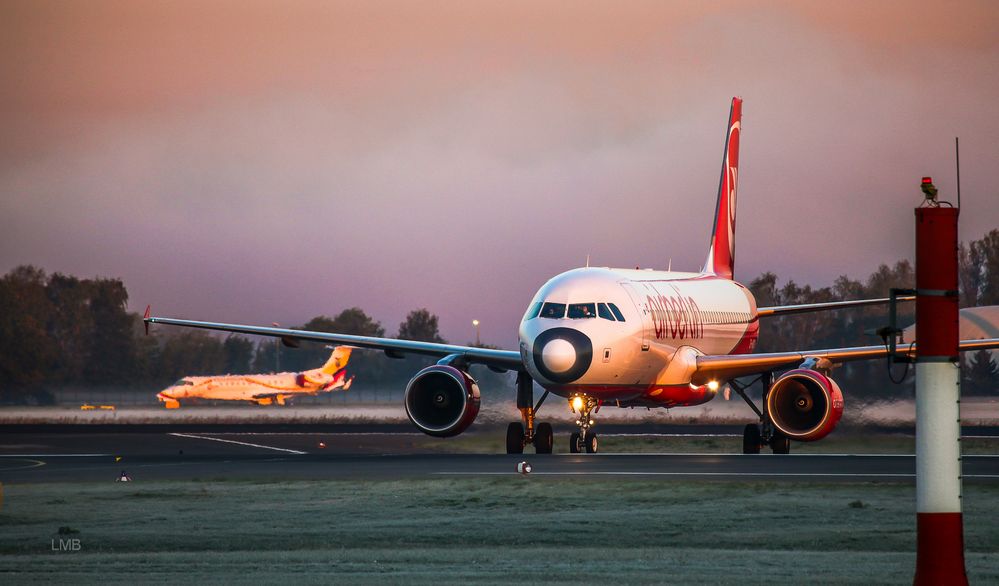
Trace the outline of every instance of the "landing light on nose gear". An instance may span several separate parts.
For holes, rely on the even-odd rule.
[[[594,398],[583,395],[573,395],[569,401],[570,410],[578,415],[576,422],[581,431],[571,434],[569,444],[571,453],[597,453],[597,435],[590,430],[596,423],[591,417],[591,413],[599,412],[600,402]]]

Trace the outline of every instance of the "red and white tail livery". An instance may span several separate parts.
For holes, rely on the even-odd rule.
[[[717,275],[731,280],[734,275],[736,211],[739,167],[739,146],[741,131],[741,121],[742,99],[737,97],[732,100],[723,158],[715,216],[707,260],[701,272]]]

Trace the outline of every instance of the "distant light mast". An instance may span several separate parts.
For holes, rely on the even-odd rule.
[[[961,474],[960,427],[960,396],[958,278],[958,209],[947,202],[937,202],[937,191],[930,177],[924,177],[920,184],[926,200],[916,211],[916,324],[918,335],[915,364],[916,384],[916,479],[917,501],[917,561],[914,581],[916,585],[943,584],[968,584],[964,558]]]

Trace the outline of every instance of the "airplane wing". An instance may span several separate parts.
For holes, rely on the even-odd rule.
[[[828,310],[832,310],[853,307],[886,304],[890,302],[890,298],[878,298],[872,299],[856,300],[780,306],[764,307],[757,310],[758,317],[767,317]],[[895,299],[898,301],[911,301],[915,299],[915,296],[900,296]]]
[[[162,324],[247,334],[277,337],[287,341],[311,341],[340,344],[383,351],[391,357],[400,357],[405,354],[417,354],[441,358],[452,355],[459,355],[468,362],[481,364],[503,370],[520,371],[524,369],[519,351],[503,350],[416,341],[279,328],[188,320],[148,316],[148,310],[144,320],[146,324]]]
[[[721,381],[783,368],[795,367],[808,358],[826,359],[834,364],[859,360],[885,358],[889,350],[882,345],[846,348],[755,354],[701,356],[697,358],[697,367],[692,379],[693,384],[704,384],[713,380]],[[970,351],[999,348],[999,338],[964,340],[959,343],[959,351]],[[897,350],[911,356],[915,356],[916,344],[912,344],[900,345]]]

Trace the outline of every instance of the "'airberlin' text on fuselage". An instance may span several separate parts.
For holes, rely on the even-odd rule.
[[[670,338],[675,339],[699,339],[704,337],[704,328],[700,310],[692,297],[659,295],[646,297],[652,314],[656,339]]]

